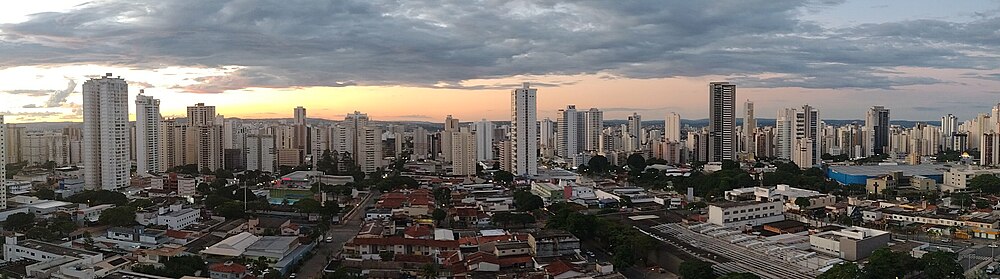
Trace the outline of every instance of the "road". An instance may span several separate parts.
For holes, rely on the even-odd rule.
[[[314,248],[316,252],[309,260],[302,264],[297,275],[298,278],[322,278],[322,272],[325,267],[335,255],[341,251],[346,242],[356,235],[360,230],[363,223],[364,210],[381,196],[377,193],[372,193],[365,198],[360,204],[345,215],[340,224],[336,225],[332,225],[326,235],[333,237],[333,242],[329,243],[322,241]]]

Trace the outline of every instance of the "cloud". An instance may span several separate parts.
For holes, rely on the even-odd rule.
[[[407,119],[413,119],[428,120],[433,119],[435,118],[427,115],[399,115],[397,116],[390,116],[387,118]]]
[[[39,108],[41,107],[35,104],[28,104],[21,107],[24,108]]]
[[[316,1],[139,1],[108,0],[91,2],[69,11],[34,14],[25,22],[0,25],[0,68],[17,66],[91,63],[149,69],[177,66],[234,69],[224,75],[201,78],[178,89],[196,93],[212,93],[249,88],[276,88],[322,86],[393,85],[465,89],[497,89],[498,85],[467,85],[464,81],[528,75],[561,75],[598,74],[612,78],[645,78],[733,76],[746,87],[863,88],[886,89],[943,82],[935,78],[892,73],[898,67],[946,69],[995,70],[1000,66],[1000,58],[987,54],[1000,52],[1000,19],[994,14],[984,14],[962,23],[933,20],[918,20],[833,28],[800,19],[803,10],[823,10],[842,1],[654,1],[513,1],[473,3],[463,0],[425,2],[394,0]]]
[[[49,98],[45,103],[45,107],[51,108],[55,107],[59,107],[65,102],[67,97],[75,90],[77,83],[71,79],[67,78],[68,79],[68,83],[65,89],[60,91],[55,91]]]
[[[51,90],[46,90],[24,89],[18,89],[16,90],[10,90],[2,91],[2,92],[10,94],[19,95],[25,95],[33,97],[37,97],[46,96],[53,91]]]

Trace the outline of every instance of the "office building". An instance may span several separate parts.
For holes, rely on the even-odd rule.
[[[4,116],[0,114],[0,185],[6,185],[6,163],[7,165],[6,150],[7,145],[6,136],[6,129],[3,128],[4,124]],[[0,195],[0,210],[7,208],[7,191],[6,186],[2,186],[5,187]]]
[[[882,106],[874,106],[868,110],[866,114],[865,131],[864,130],[866,152],[865,156],[881,155],[888,152],[889,142],[890,110]]]
[[[536,97],[537,93],[537,89],[531,88],[529,83],[524,83],[522,88],[512,90],[511,103],[512,103],[511,114],[511,161],[512,173],[519,176],[532,176],[537,175],[537,142],[538,138],[537,131],[537,102]]]
[[[708,222],[717,225],[729,228],[742,228],[747,229],[768,223],[780,221],[784,220],[782,201],[778,200],[776,201],[732,201],[716,202],[710,203],[708,211],[709,215]]]
[[[100,78],[94,78],[85,82],[83,86],[83,155],[85,187],[92,190],[106,189],[111,190],[127,187],[129,183],[129,176],[131,168],[131,163],[129,159],[129,129],[128,87],[125,80],[118,77],[112,77],[110,73]]]
[[[810,246],[811,250],[830,255],[835,256],[848,261],[857,261],[868,257],[877,249],[887,246],[891,238],[889,232],[859,227],[851,227],[838,230],[834,230],[813,234],[809,236]]]
[[[136,139],[135,144],[137,164],[137,173],[141,174],[161,172],[160,152],[161,134],[160,126],[162,121],[160,111],[160,100],[146,95],[142,95],[143,91],[141,89],[139,94],[136,99]]]
[[[476,156],[478,161],[490,161],[494,159],[493,144],[494,137],[493,136],[494,124],[490,121],[484,119],[474,124],[476,141]]]
[[[715,162],[720,162],[724,160],[731,160],[735,159],[735,115],[736,85],[725,82],[711,82],[709,85],[709,127],[708,150],[708,159]]]

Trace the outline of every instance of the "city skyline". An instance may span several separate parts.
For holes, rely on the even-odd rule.
[[[893,109],[893,119],[932,121],[950,113],[965,121],[1000,101],[1000,85],[995,31],[1000,25],[1000,4],[995,1],[971,1],[954,4],[931,1],[888,1],[876,6],[863,1],[755,3],[676,3],[650,8],[649,3],[605,7],[598,3],[551,3],[513,2],[497,7],[450,6],[443,9],[412,3],[402,5],[380,2],[273,5],[147,3],[56,1],[45,7],[14,5],[0,14],[0,78],[8,82],[0,86],[1,111],[8,123],[82,121],[80,83],[109,71],[130,81],[130,99],[144,88],[147,95],[161,100],[163,117],[182,117],[187,106],[200,102],[216,106],[221,115],[251,119],[288,117],[288,109],[305,105],[313,118],[338,119],[352,111],[363,111],[380,120],[437,121],[449,113],[460,119],[507,120],[509,91],[525,80],[544,91],[538,97],[538,118],[555,117],[567,104],[602,109],[606,119],[623,119],[635,112],[657,121],[672,111],[691,119],[708,118],[703,86],[710,81],[729,81],[741,87],[738,102],[754,100],[758,114],[767,117],[782,108],[809,104],[824,112],[828,119],[862,119],[867,107],[879,105]],[[761,15],[756,17],[718,17],[722,14],[746,12]],[[478,15],[482,25],[454,15]],[[100,47],[81,46],[82,40],[95,41]],[[650,9],[647,15],[634,14],[634,10]],[[317,11],[316,21],[309,21],[311,10]],[[694,11],[679,18],[676,11]],[[215,20],[193,20],[194,15]],[[235,32],[246,36],[219,36]],[[178,11],[198,11],[186,16]]]

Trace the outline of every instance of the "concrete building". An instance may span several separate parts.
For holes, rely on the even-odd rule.
[[[306,123],[306,110],[303,106],[299,106],[294,109],[293,136],[293,144],[292,148],[295,148],[308,151],[308,152],[312,153],[311,149],[309,145],[309,128]]]
[[[560,230],[542,230],[528,234],[528,244],[531,249],[531,254],[535,257],[541,258],[565,256],[569,256],[573,255],[581,248],[579,239],[572,234],[568,232]]]
[[[259,134],[250,134],[252,135],[247,135],[245,149],[246,159],[245,161],[247,170],[257,170],[267,172],[275,172],[275,166],[276,153],[273,135]]]
[[[484,119],[474,124],[474,130],[476,142],[476,160],[482,162],[494,160],[493,143],[494,139],[493,134],[494,126],[493,122]]]
[[[809,236],[810,248],[814,251],[835,256],[848,261],[855,261],[867,258],[876,249],[887,246],[891,236],[888,232],[860,227],[851,227],[839,230],[835,230],[814,234]]]
[[[223,142],[223,129],[221,124],[217,118],[215,106],[207,106],[203,103],[197,103],[196,105],[187,107],[187,118],[189,122],[189,130],[186,145],[186,150],[194,150],[199,170],[208,169],[214,171],[223,167],[223,159],[224,155]]]
[[[20,239],[14,236],[9,236],[5,238],[4,249],[4,258],[7,263],[20,260],[31,260],[37,262],[24,268],[29,278],[99,278],[98,274],[106,274],[107,271],[99,273],[94,267],[105,259],[101,253],[67,247],[31,239]]]
[[[864,128],[864,132],[866,153],[865,156],[879,155],[887,152],[887,149],[889,145],[890,110],[882,106],[874,106],[866,112],[866,120]]]
[[[627,117],[627,135],[630,148],[623,150],[629,152],[643,149],[642,148],[643,140],[644,136],[642,132],[641,115],[634,113]]]
[[[784,210],[803,210],[795,203],[799,199],[808,199],[810,204],[806,209],[814,209],[834,205],[836,202],[836,196],[821,193],[817,191],[810,190],[792,187],[784,184],[780,184],[772,187],[758,187],[738,188],[724,192],[725,199],[731,201],[742,201],[751,200],[760,202],[779,201],[784,203]]]
[[[511,99],[512,106],[511,111],[511,165],[512,169],[509,171],[518,176],[533,176],[538,174],[537,165],[538,161],[537,154],[538,149],[537,120],[537,111],[536,102],[537,89],[530,88],[530,84],[526,82],[522,88],[512,90]]]
[[[974,178],[980,175],[992,175],[1000,177],[1000,169],[975,168],[971,167],[964,168],[960,167],[953,167],[944,172],[943,182],[941,186],[941,192],[962,192],[967,191],[969,181]]]
[[[451,142],[452,140],[451,148],[453,171],[453,175],[464,176],[475,176],[477,173],[476,169],[479,161],[477,158],[477,137],[470,131],[468,127],[462,127],[459,132],[452,133]]]
[[[141,89],[139,94],[136,99],[136,139],[135,144],[137,164],[137,173],[141,174],[161,172],[162,165],[160,161],[161,157],[160,153],[161,149],[160,144],[161,127],[160,100],[150,96],[142,95],[143,91]]]
[[[580,123],[581,118],[576,109],[575,105],[569,105],[564,109],[560,109],[559,114],[557,119],[558,127],[556,134],[556,155],[563,159],[567,159],[581,151],[580,144],[581,134],[579,130],[582,125]]]
[[[757,145],[756,140],[757,123],[754,111],[754,103],[748,99],[744,104],[743,127],[743,138],[742,143],[744,152],[747,153],[749,158],[753,158],[757,154],[756,149]]]
[[[664,140],[672,142],[681,142],[681,116],[677,113],[671,112],[666,115],[664,122]]]
[[[453,118],[452,115],[448,115],[444,122],[443,130],[441,133],[441,151],[442,149],[441,159],[445,162],[449,162],[453,160],[452,155],[452,141],[453,133],[459,132],[459,119]]]
[[[709,113],[708,158],[710,161],[719,162],[726,160],[734,160],[736,156],[735,117],[736,85],[725,82],[711,82],[709,85]]]
[[[29,130],[22,133],[20,141],[20,149],[22,158],[22,162],[27,162],[33,164],[43,164],[51,161],[61,166],[68,164],[69,153],[66,136],[59,132],[53,131],[47,131]]]
[[[0,114],[0,185],[6,185],[6,170],[7,158],[6,149],[7,145],[6,136],[6,130],[4,120],[4,116]],[[3,210],[7,208],[7,189],[0,189],[0,210]]]
[[[352,154],[361,170],[366,173],[373,173],[379,168],[383,166],[383,158],[381,140],[381,130],[377,127],[363,127],[357,131],[357,138],[355,141],[358,153]]]
[[[764,202],[752,201],[743,201],[739,202],[727,201],[725,202],[709,203],[709,218],[707,222],[728,228],[741,227],[747,229],[751,227],[768,223],[784,220],[782,201],[768,201]]]
[[[88,80],[83,85],[83,150],[84,176],[86,187],[93,190],[104,189],[111,190],[128,187],[129,175],[131,168],[129,157],[130,136],[129,129],[128,86],[124,79],[112,77],[109,73],[102,77]]]

